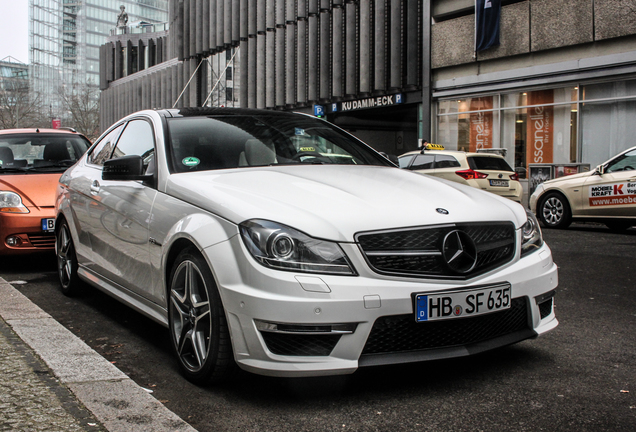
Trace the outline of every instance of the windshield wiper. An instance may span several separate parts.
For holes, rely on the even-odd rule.
[[[14,167],[0,167],[0,173],[5,172],[25,172],[27,169],[28,168]]]

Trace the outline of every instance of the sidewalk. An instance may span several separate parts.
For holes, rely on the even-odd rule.
[[[108,361],[102,357],[0,277],[0,431],[93,431],[128,432],[132,430],[155,431],[196,431],[173,413]]]

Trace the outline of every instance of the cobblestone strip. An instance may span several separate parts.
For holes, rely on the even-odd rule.
[[[10,328],[2,318],[0,318],[0,431],[106,431],[101,425],[53,375],[50,370]]]

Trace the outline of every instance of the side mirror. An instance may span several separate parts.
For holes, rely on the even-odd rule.
[[[527,173],[527,169],[524,167],[518,166],[520,167],[515,167],[515,171],[517,175],[525,177]]]
[[[596,167],[595,174],[599,175],[603,175],[605,172],[605,167],[604,165],[600,165]]]
[[[102,180],[127,181],[135,181],[139,180],[146,181],[150,181],[153,179],[153,175],[143,175],[143,161],[141,156],[137,155],[128,155],[123,157],[107,160],[104,164],[102,174]]]

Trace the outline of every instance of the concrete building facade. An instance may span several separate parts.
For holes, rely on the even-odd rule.
[[[299,111],[322,116],[358,136],[378,150],[397,155],[416,148],[418,139],[424,138],[452,149],[507,148],[506,159],[524,175],[531,163],[588,163],[593,166],[633,144],[636,122],[630,121],[636,111],[636,9],[632,0],[502,0],[499,46],[475,53],[475,0],[169,0],[169,29],[164,44],[168,59],[150,68],[123,76],[113,68],[122,52],[110,45],[103,49],[102,61],[109,65],[102,75],[102,129],[126,114],[143,108],[211,105],[207,97],[214,83],[201,67],[212,56],[224,55],[239,62],[234,71],[239,106]]]

